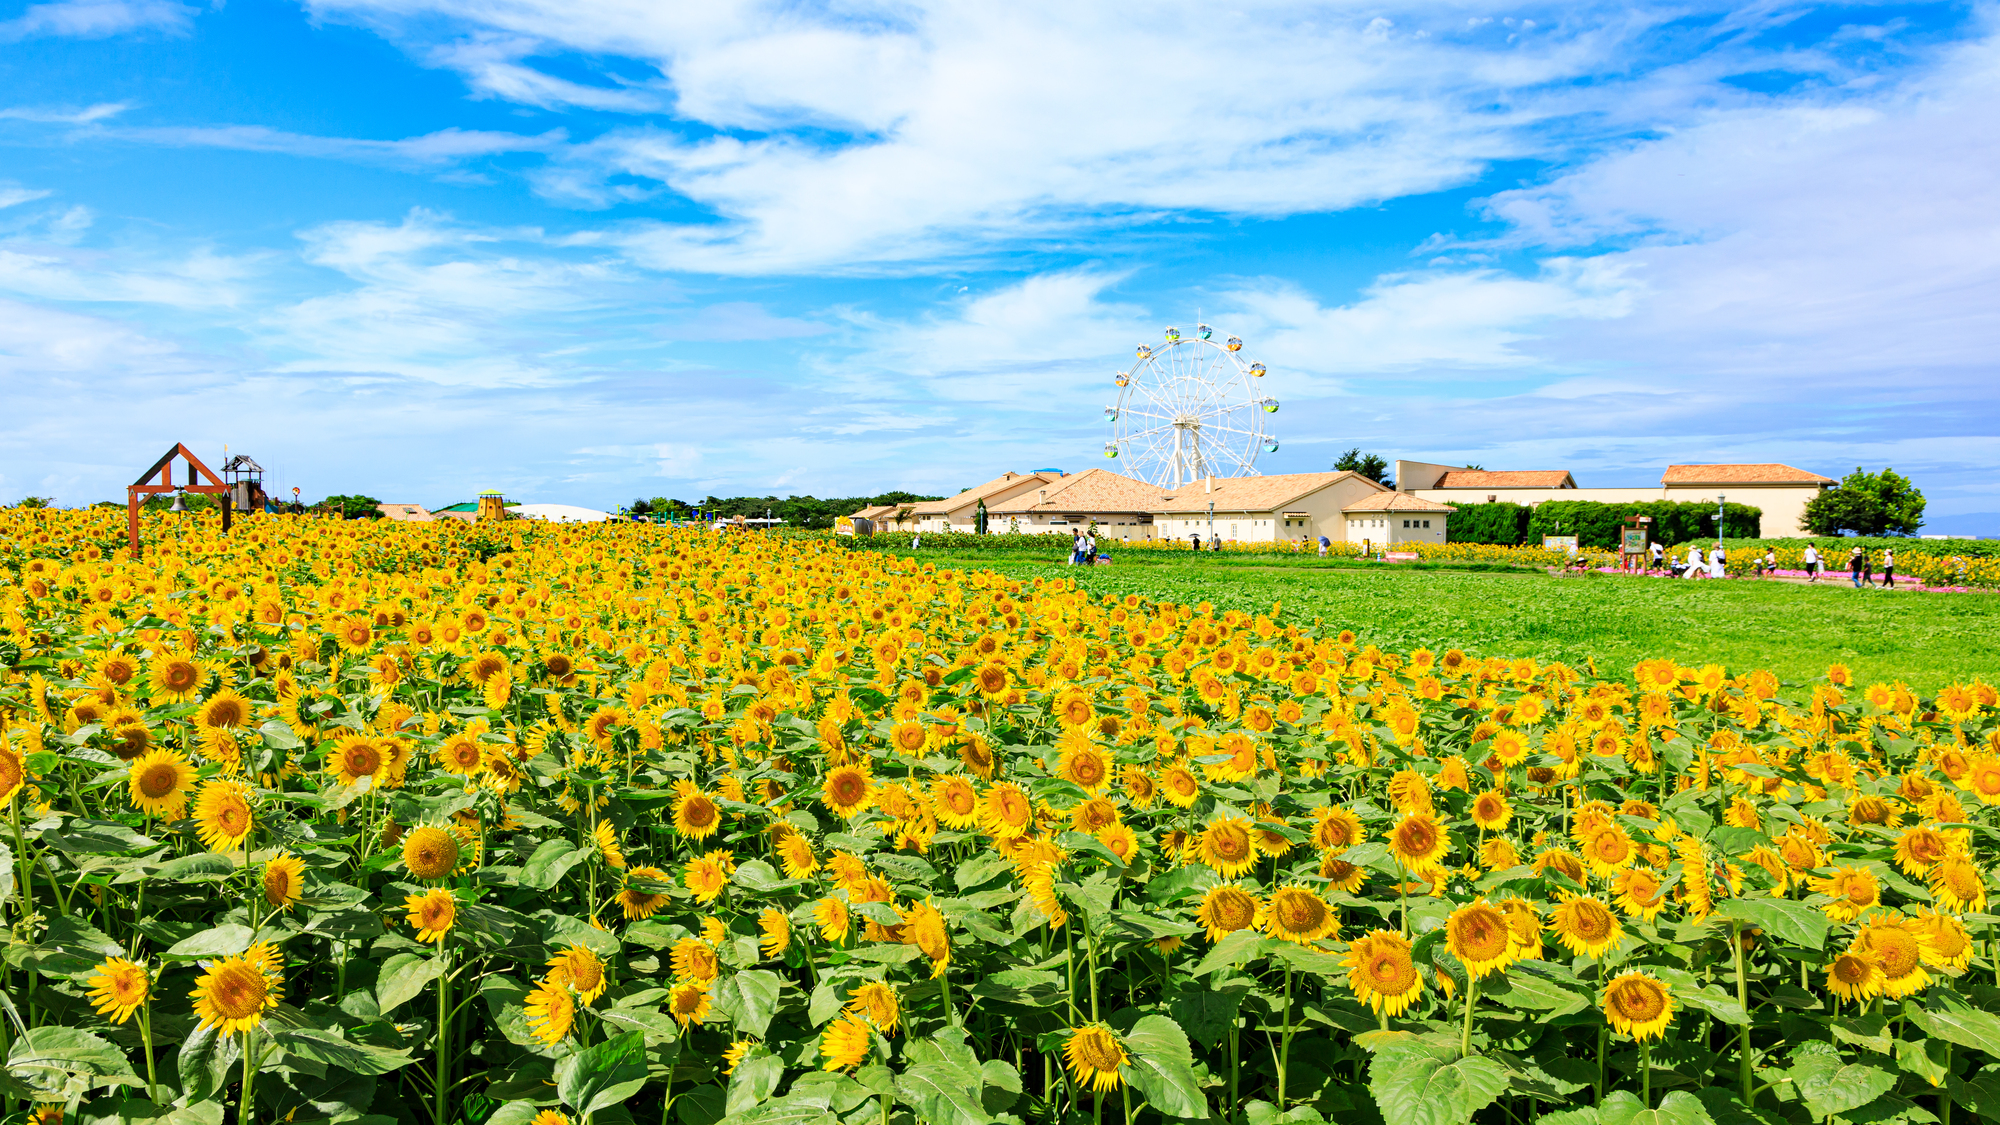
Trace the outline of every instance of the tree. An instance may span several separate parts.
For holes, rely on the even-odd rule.
[[[1825,490],[1806,505],[1801,520],[1814,535],[1837,536],[1849,531],[1862,536],[1895,535],[1914,536],[1922,525],[1926,499],[1910,480],[1885,467],[1880,473],[1867,473],[1859,466],[1838,485]]]
[[[43,509],[51,506],[55,498],[51,497],[26,496],[18,506],[24,509]]]
[[[359,494],[349,495],[336,494],[327,497],[314,507],[322,511],[337,512],[343,519],[373,519],[384,518],[379,506],[380,502],[375,498]]]
[[[643,498],[633,500],[628,511],[635,515],[647,515],[653,511],[653,506],[650,500]]]
[[[1344,452],[1333,466],[1333,471],[1353,471],[1375,482],[1387,484],[1387,479],[1389,464],[1385,458],[1376,454],[1364,454],[1356,447]]]

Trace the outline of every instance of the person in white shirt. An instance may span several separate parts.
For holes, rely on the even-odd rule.
[[[1895,560],[1893,548],[1885,548],[1882,558],[1882,584],[1884,588],[1894,588],[1894,572]]]
[[[1726,551],[1724,545],[1718,541],[1710,555],[1710,576],[1717,579],[1726,578]]]
[[[1702,550],[1697,546],[1690,546],[1686,567],[1681,577],[1691,579],[1703,576],[1705,571],[1705,563]]]
[[[1803,558],[1805,570],[1807,571],[1809,583],[1816,583],[1819,577],[1820,557],[1814,544],[1808,543],[1804,551]]]
[[[1650,555],[1650,564],[1649,569],[1657,570],[1662,568],[1665,551],[1664,545],[1656,540],[1651,542],[1649,549]]]

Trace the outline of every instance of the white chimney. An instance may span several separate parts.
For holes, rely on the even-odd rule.
[[[1213,489],[1213,475],[1211,474],[1205,479],[1205,492],[1212,493]]]

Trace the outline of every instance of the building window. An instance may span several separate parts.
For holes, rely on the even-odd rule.
[[[1431,523],[1428,519],[1423,521],[1423,527],[1428,530],[1431,526]]]

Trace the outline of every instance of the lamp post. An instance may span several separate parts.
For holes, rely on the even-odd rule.
[[[1215,539],[1214,517],[1214,502],[1211,500],[1208,504],[1208,526],[1209,538],[1211,545]]]
[[[1726,496],[1725,494],[1718,494],[1717,533],[1718,540],[1725,538]]]

